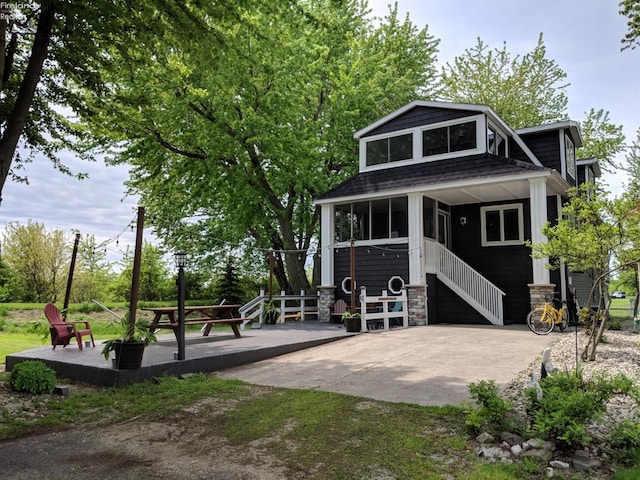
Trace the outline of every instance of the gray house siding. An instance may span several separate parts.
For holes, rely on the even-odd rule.
[[[562,171],[561,164],[559,138],[558,131],[554,130],[553,131],[537,133],[533,134],[521,135],[521,137],[529,148],[545,167],[552,168],[560,172]]]
[[[428,324],[467,324],[490,325],[491,323],[466,303],[461,301],[459,297],[445,285],[437,279],[435,275],[427,275],[428,295],[429,295],[428,306]]]
[[[409,276],[408,244],[396,245],[370,247],[356,247],[355,252],[355,261],[356,297],[360,296],[360,287],[367,286],[367,295],[381,295],[382,291],[388,289],[388,280],[394,276],[400,276],[407,284]],[[341,287],[343,279],[351,276],[350,259],[350,248],[339,248],[334,254],[334,276],[336,288],[335,299],[343,298],[347,304],[351,304],[351,296],[343,291]]]
[[[527,285],[532,282],[532,262],[530,256],[530,249],[524,245],[520,246],[499,246],[483,247],[481,243],[481,230],[480,207],[494,204],[469,204],[452,207],[452,251],[499,288],[506,294],[504,298],[504,312],[505,324],[524,323],[530,307],[529,300],[529,289]],[[523,199],[524,230],[525,239],[530,237],[529,199]],[[462,227],[458,221],[460,217],[466,217],[466,224]]]
[[[457,119],[477,114],[477,112],[436,108],[419,107],[415,107],[402,115],[389,121],[370,132],[365,136],[371,136],[425,125]]]

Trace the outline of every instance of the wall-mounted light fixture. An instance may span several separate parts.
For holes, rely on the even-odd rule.
[[[467,218],[465,217],[460,217],[459,220],[461,226],[463,227],[465,226],[467,222]]]

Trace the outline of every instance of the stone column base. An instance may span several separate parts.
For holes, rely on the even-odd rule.
[[[427,325],[427,284],[423,285],[407,285],[405,286],[407,293],[409,326],[423,326]]]
[[[331,323],[331,308],[335,302],[335,286],[317,286],[318,296],[318,318],[320,322]]]
[[[530,292],[530,302],[531,310],[539,307],[543,307],[547,299],[553,297],[555,289],[555,284],[528,284]]]

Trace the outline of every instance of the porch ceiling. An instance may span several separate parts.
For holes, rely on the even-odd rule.
[[[472,185],[467,185],[439,186],[439,188],[428,188],[424,190],[424,194],[441,202],[451,205],[505,201],[525,198],[529,198],[529,183],[528,179],[512,180],[504,179],[492,182]]]

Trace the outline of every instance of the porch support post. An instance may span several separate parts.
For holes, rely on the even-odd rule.
[[[420,285],[425,283],[425,273],[423,267],[422,256],[421,252],[423,240],[422,195],[418,194],[408,194],[408,207],[409,231],[408,246],[409,252],[408,256],[409,260],[409,283],[413,285]]]
[[[321,281],[322,285],[334,285],[334,262],[333,251],[334,229],[333,206],[329,204],[323,204],[321,207],[321,232],[320,236],[321,248]]]
[[[547,199],[546,178],[534,178],[529,180],[530,186],[530,206],[531,228],[531,239],[533,243],[545,243],[548,239],[542,234],[542,229],[547,220]],[[550,284],[549,270],[545,268],[548,262],[548,257],[532,259],[533,279],[533,284]]]
[[[408,308],[407,307],[409,325],[427,325],[427,295],[426,274],[423,250],[424,246],[423,223],[423,195],[414,193],[408,195],[409,238],[408,239],[409,283],[406,287]]]
[[[334,224],[333,205],[327,204],[321,205],[321,225],[320,244],[321,260],[320,264],[321,270],[321,285],[317,287],[319,296],[318,301],[318,317],[321,322],[330,322],[331,318],[330,309],[333,305],[335,297],[334,272],[334,255],[333,242],[335,237],[334,230]]]

